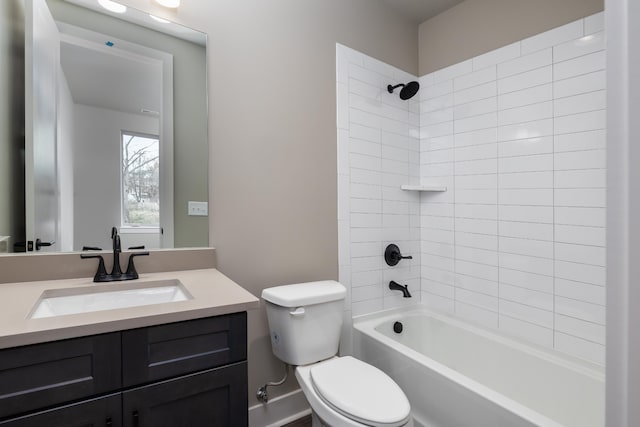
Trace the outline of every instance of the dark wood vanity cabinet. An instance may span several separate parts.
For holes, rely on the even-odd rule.
[[[247,390],[247,366],[245,361],[221,369],[219,368],[130,390],[123,393],[123,426],[128,427],[136,427],[140,426],[157,427],[244,426],[248,425]]]
[[[177,376],[246,360],[246,313],[208,318],[131,330],[122,332],[122,354],[123,386],[128,387]]]
[[[163,427],[246,426],[248,422],[246,327],[246,312],[60,341],[0,350],[0,427],[53,427],[98,426]]]
[[[20,414],[118,390],[121,386],[121,341],[119,332],[100,335],[0,350],[0,420],[13,415]]]
[[[84,401],[11,419],[1,422],[0,425],[14,427],[43,427],[47,426],[68,427],[122,427],[122,409],[121,394],[118,393],[98,398]]]

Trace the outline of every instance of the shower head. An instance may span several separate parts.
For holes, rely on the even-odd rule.
[[[406,84],[400,84],[393,86],[389,84],[387,88],[389,93],[393,93],[396,88],[401,87],[400,96],[401,100],[407,100],[413,97],[418,91],[420,87],[419,83],[416,81],[412,81]]]

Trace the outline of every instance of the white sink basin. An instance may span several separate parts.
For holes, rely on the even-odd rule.
[[[117,282],[89,287],[48,290],[44,291],[37,302],[29,317],[34,318],[43,318],[56,316],[100,311],[165,303],[189,300],[193,298],[179,280],[162,280],[158,281],[136,282]]]

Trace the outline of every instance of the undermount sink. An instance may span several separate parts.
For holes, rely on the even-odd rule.
[[[193,298],[179,280],[159,280],[142,282],[113,283],[89,287],[56,289],[44,291],[38,300],[28,318],[44,318],[71,314],[75,314],[134,307],[189,300]]]

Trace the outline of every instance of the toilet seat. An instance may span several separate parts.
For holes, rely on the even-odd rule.
[[[410,403],[400,388],[392,379],[379,369],[352,357],[344,356],[319,363],[310,368],[310,375],[313,388],[323,402],[339,413],[348,418],[364,425],[378,427],[394,427],[406,425],[410,415]]]

